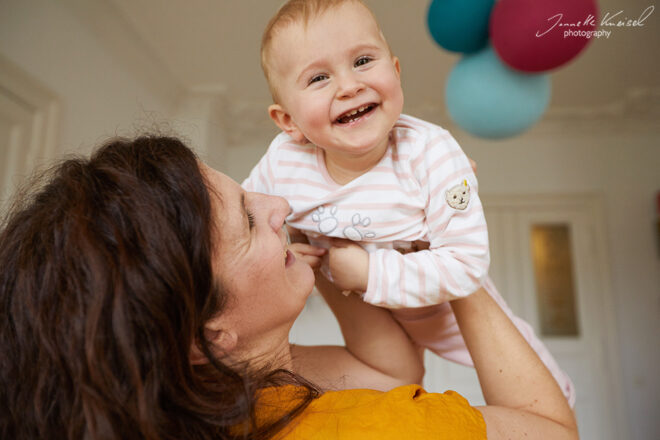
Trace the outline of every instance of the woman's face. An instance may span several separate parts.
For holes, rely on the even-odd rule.
[[[295,258],[287,248],[287,241],[283,226],[290,209],[288,203],[282,198],[244,191],[237,183],[227,176],[202,164],[201,169],[206,176],[211,190],[210,194],[216,220],[216,233],[213,266],[214,273],[228,296],[227,305],[221,315],[222,325],[236,334],[238,347],[258,343],[260,338],[273,334],[287,334],[295,318],[299,315],[314,284],[314,273],[307,264]]]

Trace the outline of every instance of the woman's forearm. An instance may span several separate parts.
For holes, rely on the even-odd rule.
[[[530,440],[536,438],[544,439],[577,438],[577,429],[572,411],[553,377],[502,310],[484,290],[481,289],[468,297],[450,302],[466,344],[474,362],[485,400],[488,406],[481,409],[487,423],[490,438],[504,438],[511,433],[513,428]]]
[[[323,296],[336,317],[342,332],[347,350],[360,361],[390,377],[398,380],[398,384],[421,383],[424,373],[423,361],[420,350],[413,344],[405,332],[398,324],[387,309],[379,308],[366,303],[355,294],[345,296],[329,281],[318,273],[316,286]]]

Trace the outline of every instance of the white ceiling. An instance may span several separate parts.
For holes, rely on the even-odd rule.
[[[132,27],[144,44],[167,68],[184,88],[196,90],[223,90],[230,98],[256,102],[270,100],[259,64],[259,44],[263,27],[283,1],[273,0],[111,0],[122,18]],[[553,73],[553,108],[596,108],[622,100],[633,90],[657,90],[660,85],[660,11],[655,11],[641,28],[616,28],[609,39],[594,40],[583,54],[570,64]],[[369,4],[377,17],[391,46],[402,62],[403,81],[407,108],[439,105],[444,99],[444,83],[451,68],[458,57],[439,48],[429,37],[425,22],[429,0],[369,0]],[[650,5],[649,0],[600,0],[601,14],[623,10],[626,16],[637,17]]]

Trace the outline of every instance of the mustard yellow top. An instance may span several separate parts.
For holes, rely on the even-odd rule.
[[[486,425],[480,412],[469,405],[466,399],[454,391],[448,391],[444,393],[428,393],[417,385],[407,385],[385,392],[363,389],[326,392],[310,404],[303,413],[288,425],[276,438],[280,440],[326,439],[339,440],[366,440],[439,439],[482,440],[486,439]],[[277,416],[298,402],[299,388],[295,386],[285,386],[262,390],[257,411],[258,418],[265,421]]]

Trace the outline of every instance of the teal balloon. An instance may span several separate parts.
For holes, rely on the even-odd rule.
[[[503,64],[490,46],[477,53],[465,56],[453,67],[446,84],[446,104],[450,117],[462,128],[475,136],[492,139],[499,139],[514,136],[525,131],[541,118],[548,106],[551,95],[551,82],[548,74],[528,74],[515,71]]]
[[[427,25],[433,39],[443,48],[450,51],[464,53],[472,53],[486,46],[488,40],[490,16],[495,0],[433,0],[430,4],[427,14]]]

